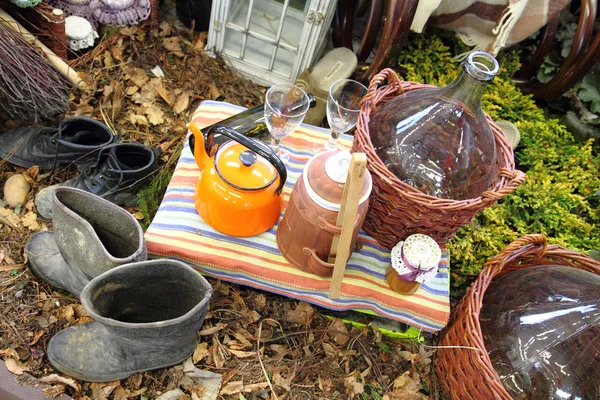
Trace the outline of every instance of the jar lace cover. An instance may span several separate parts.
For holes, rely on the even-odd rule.
[[[69,49],[76,51],[88,48],[94,46],[95,39],[99,37],[98,33],[93,28],[89,21],[82,17],[73,15],[65,18],[65,33],[67,38]]]

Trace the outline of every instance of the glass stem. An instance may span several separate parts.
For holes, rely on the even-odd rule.
[[[331,129],[331,133],[327,143],[326,142],[325,147],[329,150],[337,150],[337,144],[340,133],[335,131],[334,129]]]
[[[280,140],[273,138],[271,140],[271,148],[276,155],[280,155]]]

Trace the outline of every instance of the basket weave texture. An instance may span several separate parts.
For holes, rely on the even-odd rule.
[[[424,193],[403,182],[388,170],[376,153],[370,139],[368,126],[371,114],[388,101],[403,93],[433,86],[410,82],[401,81],[392,69],[384,69],[371,80],[367,94],[362,100],[360,113],[353,144],[352,152],[363,152],[367,154],[368,168],[372,175],[373,185],[369,207],[363,229],[383,246],[390,249],[411,234],[420,233],[428,235],[440,243],[444,243],[451,239],[462,225],[471,223],[475,215],[494,204],[503,197],[513,192],[525,179],[525,173],[514,169],[513,151],[504,134],[488,115],[487,119],[495,136],[498,155],[497,160],[499,176],[494,187],[477,198],[462,200],[441,199]],[[381,85],[386,79],[388,84]]]
[[[545,236],[537,234],[525,236],[513,242],[494,257],[488,260],[478,277],[454,311],[447,326],[442,332],[438,351],[437,372],[445,388],[450,394],[452,399],[462,400],[469,399],[512,399],[502,384],[498,375],[494,369],[485,347],[480,325],[479,318],[485,292],[494,278],[511,271],[540,265],[557,264],[580,269],[600,275],[600,263],[579,252],[566,249],[556,245],[548,245]],[[460,345],[469,348],[455,348]],[[455,346],[452,348],[444,348],[444,346]]]

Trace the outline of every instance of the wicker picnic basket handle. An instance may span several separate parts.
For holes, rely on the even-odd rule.
[[[402,81],[394,70],[390,68],[385,68],[373,77],[369,85],[367,93],[361,101],[360,105],[368,104],[371,109],[371,113],[375,111],[376,104],[380,103],[381,99],[388,97],[394,97],[403,93],[404,93],[404,89],[402,85]],[[381,84],[386,81],[387,80],[384,90],[380,91],[378,90]]]

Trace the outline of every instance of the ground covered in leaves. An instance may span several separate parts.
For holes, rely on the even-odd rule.
[[[432,368],[434,352],[426,346],[392,340],[367,326],[359,329],[343,323],[341,319],[327,318],[317,309],[307,304],[282,297],[210,279],[215,291],[201,334],[202,340],[191,359],[182,365],[135,375],[125,380],[108,383],[84,383],[59,375],[45,357],[46,344],[55,333],[70,326],[91,320],[77,299],[48,285],[32,275],[26,265],[23,248],[30,235],[39,230],[52,229],[51,223],[37,219],[32,198],[44,187],[76,175],[75,167],[62,168],[50,175],[33,168],[26,170],[0,162],[0,185],[17,172],[24,175],[31,187],[25,204],[14,209],[5,205],[0,208],[0,352],[6,366],[21,382],[32,384],[46,383],[45,393],[49,395],[64,393],[79,399],[155,399],[168,392],[177,396],[170,398],[195,399],[208,398],[207,383],[197,379],[198,369],[219,373],[222,377],[219,399],[412,399],[437,398],[440,392]],[[123,140],[143,143],[153,148],[161,146],[163,152],[161,162],[166,173],[174,166],[187,131],[185,124],[193,111],[203,99],[217,99],[248,107],[261,103],[265,89],[240,78],[221,62],[204,54],[205,35],[179,30],[164,22],[156,29],[126,28],[104,40],[90,59],[77,62],[77,66],[92,89],[85,91],[73,91],[68,116],[85,115],[102,121],[123,136]],[[147,223],[152,209],[129,209],[143,223]],[[2,129],[9,129],[17,125],[16,121],[2,121]]]

